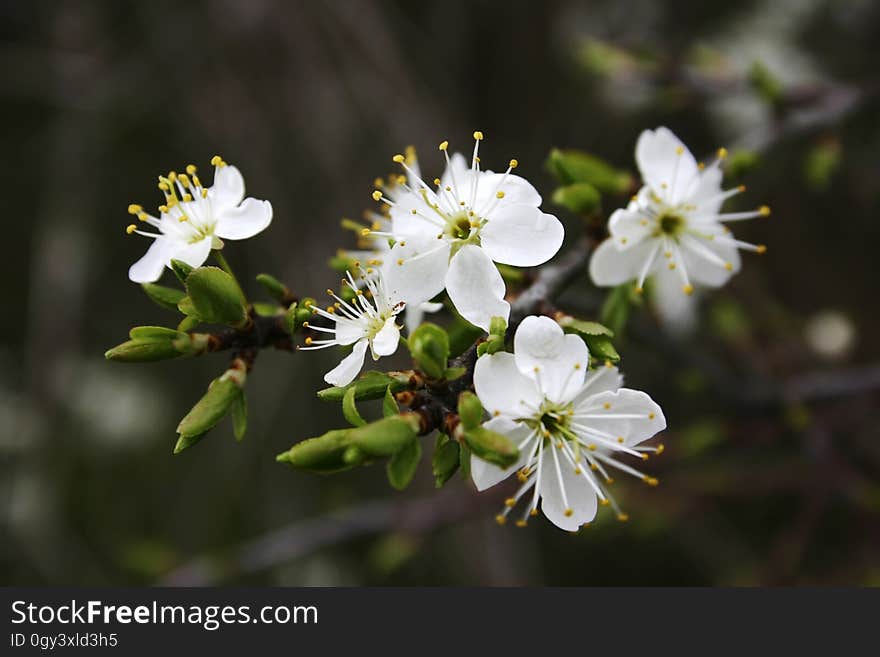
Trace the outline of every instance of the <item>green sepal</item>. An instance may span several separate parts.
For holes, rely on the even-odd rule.
[[[178,338],[188,338],[186,333],[171,328],[156,326],[139,326],[131,329],[129,335],[132,340],[143,341],[172,341]]]
[[[189,274],[195,269],[192,266],[182,261],[173,258],[170,263],[173,272],[181,283],[185,284]]]
[[[620,357],[613,345],[611,339],[615,334],[609,328],[600,323],[583,320],[579,320],[569,316],[565,316],[557,321],[566,333],[575,334],[582,338],[587,345],[590,357],[595,362],[610,362],[615,363],[619,362]]]
[[[409,337],[407,342],[412,356],[418,369],[424,373],[428,378],[440,379],[444,377],[450,352],[448,335],[444,330],[435,324],[429,323],[422,323]]]
[[[390,457],[386,467],[386,471],[388,480],[392,487],[398,490],[404,490],[411,482],[415,474],[421,458],[422,452],[422,448],[420,440],[416,436]]]
[[[178,311],[178,304],[185,295],[185,292],[181,290],[151,283],[142,283],[141,287],[147,296],[158,305],[164,308],[174,311]]]
[[[201,322],[200,318],[196,316],[185,316],[180,322],[177,327],[178,331],[186,332],[191,330],[198,326]]]
[[[342,404],[343,415],[348,422],[354,426],[363,426],[367,424],[360,414],[356,406],[355,395],[356,391],[353,387],[348,389],[343,397]]]
[[[467,430],[463,430],[461,434],[466,444],[477,457],[504,468],[508,467],[517,461],[519,457],[519,450],[507,437],[499,433],[480,427]]]
[[[460,448],[457,442],[449,439],[445,434],[438,434],[432,459],[432,471],[435,481],[435,487],[440,488],[453,476],[460,466]]]
[[[468,480],[471,478],[471,450],[464,444],[459,444],[459,470],[461,473],[463,479]]]
[[[358,401],[378,399],[382,398],[389,387],[392,393],[400,392],[409,386],[410,377],[402,373],[386,373],[375,371],[369,371],[345,387],[332,387],[318,391],[317,395],[321,400],[336,402],[341,401],[348,389],[355,388],[355,399]]]
[[[204,432],[196,435],[180,435],[174,446],[173,454],[178,454],[199,442],[208,432]]]
[[[390,386],[388,386],[384,395],[382,405],[383,417],[390,417],[399,414],[399,406],[393,394]]]
[[[609,328],[598,322],[584,320],[580,320],[570,316],[564,316],[557,321],[565,332],[591,336],[606,336],[610,338],[614,338],[614,332]]]
[[[467,367],[453,367],[445,369],[444,378],[447,381],[453,381],[463,376],[467,371]]]
[[[582,215],[590,215],[598,211],[601,207],[601,195],[597,189],[591,184],[586,182],[578,182],[560,187],[555,190],[552,196],[552,200],[555,204],[566,208],[574,213]]]
[[[273,317],[282,313],[283,309],[279,306],[277,304],[261,302],[254,302],[252,305],[254,311],[258,316],[265,317]]]
[[[248,420],[248,407],[246,394],[242,388],[236,398],[234,399],[230,409],[230,413],[232,420],[234,437],[238,441],[243,440],[247,432]]]
[[[186,286],[189,297],[197,313],[205,322],[225,324],[237,327],[243,326],[248,320],[245,298],[234,277],[217,267],[207,266],[193,270],[186,279]]]
[[[389,456],[401,450],[410,441],[416,437],[419,429],[419,420],[414,414],[408,414],[384,418],[357,428],[351,429],[348,433],[351,443],[371,456]]]
[[[267,292],[271,296],[280,303],[283,303],[290,298],[290,291],[286,286],[274,277],[266,273],[261,273],[256,276],[256,280]]]
[[[192,300],[189,296],[184,296],[177,305],[178,310],[183,314],[190,318],[201,320]]]

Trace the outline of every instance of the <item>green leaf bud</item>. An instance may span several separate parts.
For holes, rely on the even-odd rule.
[[[201,267],[192,271],[186,279],[187,292],[198,315],[206,322],[226,324],[238,327],[242,326],[248,321],[244,296],[234,277],[217,267]]]

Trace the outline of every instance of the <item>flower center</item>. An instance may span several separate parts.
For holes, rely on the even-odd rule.
[[[545,438],[553,437],[560,439],[568,439],[572,434],[570,427],[572,411],[572,404],[558,404],[545,400],[534,416],[525,419],[525,424],[531,428],[545,432]]]
[[[658,217],[657,220],[658,234],[662,234],[670,236],[676,236],[683,228],[685,223],[683,218],[681,215],[669,212],[665,212]]]

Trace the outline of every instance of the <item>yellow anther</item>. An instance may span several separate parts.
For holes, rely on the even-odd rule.
[[[617,436],[617,441],[619,444],[623,444],[625,441],[624,437],[620,436],[618,438]]]
[[[158,184],[158,188],[163,191],[169,191],[169,185],[164,181],[160,181]]]
[[[693,286],[689,284],[687,284],[683,286],[683,290],[685,294],[689,295],[693,295],[694,290]]]
[[[326,312],[331,313],[335,313],[336,308],[335,305],[331,305],[326,308]]]
[[[624,513],[621,513],[617,515],[617,520],[621,522],[626,522],[630,519],[629,518],[628,514]]]
[[[737,188],[738,191],[741,192],[741,193],[746,191],[746,187],[744,184],[740,184]]]
[[[611,361],[606,359],[604,364],[606,368],[612,368],[613,366],[612,362]]]
[[[676,268],[676,264],[674,262],[670,262],[668,265],[668,269],[670,270],[674,270]]]
[[[186,215],[181,215],[179,218],[179,222],[182,223],[188,221],[188,216]]]
[[[598,447],[594,444],[588,444],[587,447],[590,451],[595,451],[597,448]]]
[[[651,486],[656,486],[659,484],[659,480],[657,478],[645,475],[642,480],[647,484]]]
[[[661,443],[657,445],[655,454],[656,453],[658,455],[662,454],[665,450],[665,445]]]
[[[399,259],[396,261],[398,266],[402,266],[404,264],[404,260],[403,259]]]
[[[143,209],[141,205],[135,204],[130,204],[128,207],[128,213],[133,215],[137,215],[138,213],[142,212]]]
[[[521,519],[516,521],[516,526],[520,528],[523,528],[527,526],[527,521],[523,519]]]
[[[610,410],[611,408],[611,404],[607,402],[606,401],[603,405],[603,408],[606,410]]]
[[[197,171],[197,167],[192,164],[190,164],[186,166],[186,171],[190,176],[194,175]]]
[[[181,199],[185,202],[188,202],[192,201],[193,196],[192,198],[191,194],[187,193],[183,195],[183,199]]]
[[[503,191],[498,191],[496,194],[496,198],[499,199],[503,199],[505,196],[505,192]]]
[[[401,154],[397,154],[393,156],[392,160],[396,163],[404,163],[406,159],[404,155]]]
[[[728,262],[727,261],[724,265],[725,269],[728,271],[732,271],[733,267],[732,263]]]
[[[677,155],[682,155],[684,151],[684,148],[681,146],[677,146],[675,151]]]
[[[567,517],[571,517],[573,514],[573,509],[569,508],[568,508],[564,510],[564,515]]]
[[[758,212],[759,212],[760,216],[765,217],[770,216],[771,212],[769,206],[764,205],[759,208]]]
[[[506,518],[503,514],[499,514],[495,516],[496,523],[500,525],[504,525],[506,521]]]
[[[438,149],[441,151],[446,151],[448,147],[448,141],[444,141],[439,144]]]
[[[622,243],[620,244],[625,244],[629,241],[628,240],[625,236],[624,238],[621,238],[620,242]]]
[[[757,245],[756,250],[757,254],[762,254],[766,252],[767,250],[767,246],[762,244],[761,245]]]
[[[604,506],[608,506],[610,503],[610,502],[608,498],[603,498],[599,500],[600,505]]]
[[[371,195],[374,201],[380,201],[382,198],[382,192],[379,190],[374,190]]]
[[[643,288],[639,286],[635,286],[634,289],[635,293],[640,295],[643,294]]]
[[[138,220],[142,222],[146,222],[148,220],[149,216],[144,212],[140,212],[137,216]]]
[[[483,140],[484,136],[482,132],[480,131],[475,131],[473,134],[473,138],[478,141]]]
[[[169,172],[167,176],[168,180],[172,183],[176,182],[178,178],[176,172],[172,170],[172,171]]]
[[[534,508],[530,510],[529,515],[533,517],[534,517],[538,515],[538,510],[535,508]]]
[[[162,214],[168,213],[169,209],[167,205],[160,205],[159,207],[158,205],[158,209]]]
[[[648,418],[651,420],[655,419],[656,416],[655,413],[652,412],[648,414]]]
[[[724,159],[728,156],[728,152],[726,148],[723,147],[718,149],[717,154],[718,159]]]
[[[313,341],[314,340],[310,337],[306,337],[305,340],[305,344],[307,345],[311,345]]]
[[[189,187],[190,185],[190,181],[187,175],[185,174],[179,174],[178,179],[183,186],[185,187]]]
[[[511,159],[509,162],[509,168],[513,169],[517,167],[518,165],[518,160],[516,159]]]
[[[577,370],[581,369],[581,365],[580,363],[576,363],[574,366],[574,369]]]
[[[225,164],[223,160],[220,155],[216,155],[211,158],[210,162],[213,166],[217,167],[221,167]]]
[[[611,477],[607,477],[606,479],[606,483],[609,485],[614,484],[615,480]]]
[[[504,502],[504,504],[508,507],[512,507],[515,505],[516,501],[515,499],[511,497],[512,498],[507,498]]]
[[[699,162],[697,166],[698,166],[698,169],[702,171],[705,167],[705,165],[703,162]]]
[[[137,226],[135,224],[131,224],[126,227],[126,233],[130,235],[131,234],[137,230]]]
[[[441,181],[439,178],[435,178],[433,181],[434,185],[439,187],[441,185]]]

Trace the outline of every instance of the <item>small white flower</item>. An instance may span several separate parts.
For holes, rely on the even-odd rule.
[[[135,233],[155,239],[146,254],[129,268],[129,278],[134,282],[143,283],[157,281],[165,268],[174,258],[195,267],[202,266],[212,249],[222,245],[218,238],[236,240],[249,238],[264,230],[271,222],[273,212],[270,202],[244,197],[245,189],[243,177],[235,166],[228,165],[217,155],[211,160],[215,168],[213,187],[203,187],[194,165],[187,166],[185,174],[172,172],[159,178],[159,188],[165,195],[165,203],[158,208],[160,217],[154,217],[135,204],[129,205],[129,212],[141,221],[158,229],[158,233],[142,231],[134,223],[126,228],[128,234]]]
[[[646,130],[638,137],[635,154],[644,185],[626,208],[615,211],[609,221],[610,237],[601,243],[591,258],[590,275],[598,286],[612,286],[635,280],[636,291],[641,291],[646,277],[653,276],[661,279],[667,290],[672,283],[689,295],[693,293],[695,284],[718,288],[740,269],[739,249],[763,253],[767,247],[737,240],[723,223],[770,215],[769,207],[763,206],[756,211],[721,213],[724,200],[746,189],[742,186],[725,191],[721,188],[722,174],[718,163],[727,155],[724,149],[719,150],[718,157],[709,167],[702,167],[679,139],[668,128],[661,127],[654,131]]]
[[[364,216],[369,225],[369,229],[363,229],[360,224],[343,219],[343,225],[358,230],[358,249],[341,251],[341,255],[356,262],[364,262],[371,267],[380,267],[388,261],[392,242],[387,236],[392,228],[389,206],[383,206],[383,212],[367,211]],[[405,160],[410,175],[392,174],[387,179],[379,178],[374,181],[375,188],[381,191],[384,197],[394,202],[411,188],[417,186],[420,174],[415,149],[410,145],[405,151]],[[424,314],[437,312],[444,306],[440,303],[426,301],[416,304],[408,304],[404,312],[407,332],[412,333],[422,322]]]
[[[626,519],[604,485],[611,482],[606,466],[631,474],[652,485],[658,482],[619,460],[618,455],[629,455],[643,459],[662,450],[662,446],[638,446],[667,426],[661,409],[646,393],[621,387],[622,378],[617,369],[609,365],[588,373],[588,349],[580,337],[565,334],[556,322],[546,317],[530,316],[520,324],[514,338],[514,354],[503,352],[478,358],[474,375],[476,392],[484,407],[493,417],[483,425],[510,438],[520,450],[520,460],[506,471],[472,455],[471,472],[477,488],[482,491],[498,483],[515,472],[521,484],[497,518],[500,524],[523,497],[527,499],[524,512],[517,524],[523,526],[530,515],[537,515],[538,505],[549,520],[562,529],[575,530],[595,517],[598,503],[612,505],[621,520]]]
[[[381,272],[368,269],[364,274],[360,286],[349,272],[344,282],[355,294],[352,302],[347,302],[329,289],[328,293],[336,302],[326,310],[313,306],[314,313],[333,322],[332,328],[304,323],[305,328],[333,336],[321,340],[305,339],[306,346],[300,350],[314,350],[337,346],[354,345],[352,352],[341,361],[339,365],[325,375],[324,380],[331,385],[344,386],[351,382],[362,369],[368,346],[374,361],[395,353],[399,343],[400,329],[396,323],[397,316],[404,308],[405,303],[392,301],[388,294]]]
[[[457,311],[469,322],[488,331],[492,317],[508,318],[510,307],[504,299],[505,284],[493,262],[524,267],[542,264],[555,255],[563,242],[564,228],[557,218],[540,210],[541,196],[525,179],[511,173],[518,163],[512,159],[504,174],[480,170],[479,145],[483,137],[482,132],[474,132],[475,145],[469,168],[460,153],[449,157],[445,140],[440,146],[448,164],[442,178],[434,180],[435,192],[408,163],[404,154],[392,158],[406,170],[410,181],[402,181],[403,191],[391,199],[378,189],[373,194],[374,199],[384,201],[390,208],[391,230],[373,232],[395,242],[389,253],[386,271],[388,289],[414,307],[446,290]]]

